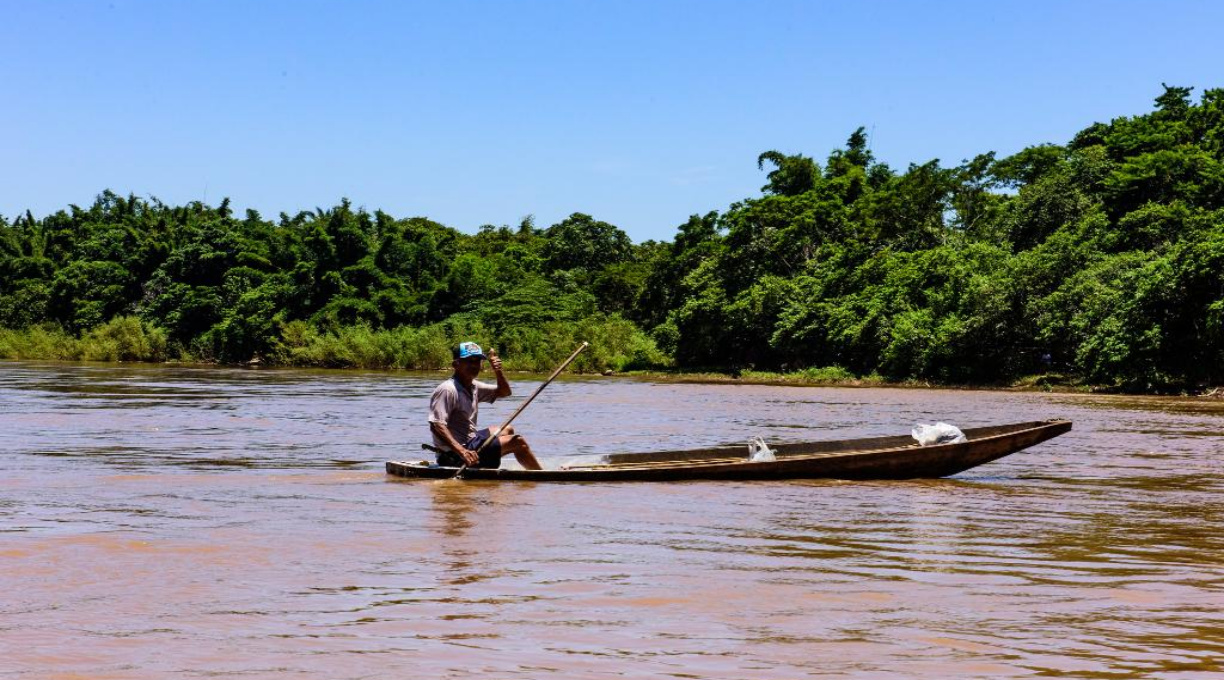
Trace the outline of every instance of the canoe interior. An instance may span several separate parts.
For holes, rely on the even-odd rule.
[[[778,460],[769,462],[749,462],[746,445],[733,445],[687,450],[606,455],[591,463],[537,471],[514,469],[464,469],[461,476],[466,479],[486,479],[532,481],[663,481],[694,479],[794,479],[806,478],[885,479],[933,478],[955,474],[1045,441],[1072,429],[1069,420],[1050,420],[965,429],[967,443],[920,446],[911,436],[903,435],[860,439],[771,445]],[[455,477],[459,469],[438,466],[427,461],[388,461],[387,473],[407,477],[446,478]]]
[[[832,454],[902,448],[921,448],[911,435],[892,436],[871,438],[769,445],[779,459],[817,454]],[[731,445],[701,449],[640,453],[611,454],[603,457],[603,463],[608,466],[635,465],[646,463],[684,462],[708,459],[724,459],[747,458],[747,444]],[[1007,425],[965,429],[964,433],[970,441],[1048,425],[1050,421],[1037,421]]]

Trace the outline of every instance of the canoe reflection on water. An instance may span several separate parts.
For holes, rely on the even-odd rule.
[[[724,446],[692,450],[604,455],[598,459],[551,470],[459,468],[439,466],[426,461],[391,461],[386,464],[387,473],[403,477],[480,479],[510,481],[634,481],[836,479],[865,480],[935,478],[956,474],[1040,443],[1069,431],[1073,424],[1066,420],[1047,420],[965,429],[966,442],[921,446],[908,435],[848,440],[773,445],[776,460],[758,462],[749,460],[744,446]]]

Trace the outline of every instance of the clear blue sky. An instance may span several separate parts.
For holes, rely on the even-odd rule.
[[[765,179],[755,159],[768,149],[823,158],[861,124],[870,130],[873,153],[896,168],[938,157],[947,166],[987,150],[1008,154],[1033,144],[1064,141],[1091,122],[1148,112],[1163,83],[1204,88],[1224,86],[1224,3],[1209,1],[975,2],[475,1],[399,2],[64,1],[0,0],[0,213],[10,217],[29,208],[40,217],[73,203],[86,205],[103,189],[159,198],[171,204],[230,197],[236,209],[255,208],[267,216],[334,205],[341,198],[400,217],[423,215],[470,233],[483,224],[514,224],[530,213],[545,227],[578,210],[622,227],[635,240],[670,239],[686,217],[757,195]]]

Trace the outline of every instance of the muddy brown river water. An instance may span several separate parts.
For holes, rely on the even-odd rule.
[[[1059,417],[1075,421],[1072,433],[950,479],[903,482],[524,484],[394,479],[383,474],[384,460],[420,456],[427,394],[445,375],[0,363],[0,678],[676,678],[933,677],[1224,678],[1224,404],[1219,401],[999,392],[672,384],[578,378],[552,384],[518,421],[547,466],[574,455],[696,447],[763,438],[778,442],[908,433],[914,423],[942,420],[965,427]],[[485,426],[508,415],[539,378],[513,377],[518,396],[481,410]]]

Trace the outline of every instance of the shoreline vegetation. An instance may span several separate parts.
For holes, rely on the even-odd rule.
[[[1194,102],[1189,88],[1165,86],[1150,113],[1091,124],[1064,144],[1039,144],[1002,159],[989,151],[950,167],[935,160],[897,170],[874,158],[863,127],[824,159],[766,150],[755,161],[767,178],[760,194],[680,223],[672,241],[635,243],[617,226],[578,212],[544,229],[525,216],[515,227],[484,225],[473,235],[422,217],[399,218],[342,202],[269,220],[252,209],[238,216],[227,198],[215,207],[196,201],[180,206],[104,190],[88,208],[72,205],[46,217],[0,215],[0,360],[139,361],[334,368],[439,369],[450,364],[450,346],[468,338],[496,348],[510,371],[549,371],[583,341],[591,342],[571,371],[800,384],[973,386],[1200,395],[1224,383],[1224,89],[1208,89]]]
[[[445,372],[449,370],[451,341],[442,328],[420,333],[381,333],[364,328],[350,329],[351,333],[325,336],[308,334],[271,361],[257,358],[242,364],[220,364],[214,361],[201,361],[189,356],[168,357],[165,331],[148,327],[132,317],[121,317],[77,338],[52,325],[16,331],[0,329],[0,361],[130,363],[153,365],[222,366],[254,368],[320,368],[330,370],[398,370],[418,372]],[[1034,391],[1069,393],[1122,393],[1114,386],[1084,384],[1067,375],[1053,374],[1025,376],[1008,383],[984,384],[948,384],[914,379],[890,380],[878,374],[860,376],[838,366],[775,371],[751,369],[733,370],[664,367],[636,368],[622,363],[622,370],[607,368],[606,353],[602,361],[586,362],[569,372],[573,375],[681,383],[920,389]],[[506,361],[507,372],[543,376],[550,373],[550,366]],[[395,338],[423,336],[434,342],[432,347],[410,351],[395,347]],[[1224,400],[1224,386],[1190,393],[1181,390],[1178,395]]]
[[[0,328],[0,360],[27,360],[218,364],[310,368],[430,370],[449,369],[452,360],[451,349],[462,339],[489,336],[481,326],[438,324],[417,328],[372,329],[368,326],[350,326],[322,332],[304,320],[285,323],[265,354],[257,354],[242,362],[220,362],[209,356],[198,356],[174,344],[165,330],[133,316],[118,317],[76,336],[56,325],[45,324],[18,330]],[[547,323],[521,346],[496,347],[509,371],[544,373],[555,367],[557,355],[566,356],[584,337],[593,345],[570,366],[573,373],[602,373],[668,366],[668,360],[632,323],[622,319],[596,316],[580,324]]]

